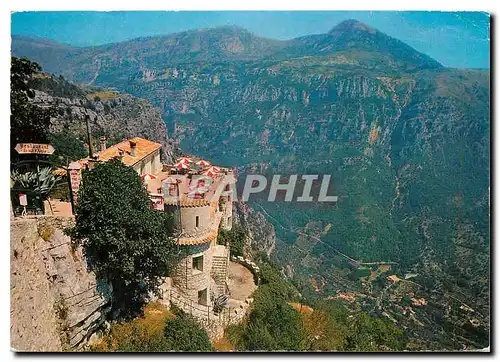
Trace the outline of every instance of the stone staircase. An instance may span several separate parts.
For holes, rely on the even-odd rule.
[[[212,261],[212,267],[211,274],[217,286],[218,294],[227,294],[227,284],[229,263],[228,252],[226,248],[222,246],[218,245],[216,251],[213,256]]]

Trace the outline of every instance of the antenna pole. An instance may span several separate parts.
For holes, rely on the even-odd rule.
[[[94,154],[93,149],[91,131],[89,119],[90,121],[90,119],[89,115],[86,115],[86,123],[88,140],[89,150],[89,158],[93,158]]]

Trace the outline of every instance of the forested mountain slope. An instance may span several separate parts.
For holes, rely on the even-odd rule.
[[[147,99],[160,109],[171,136],[186,151],[239,169],[241,181],[246,173],[283,174],[332,174],[334,193],[340,201],[333,205],[254,201],[252,207],[261,212],[275,225],[278,241],[274,255],[287,275],[295,280],[304,292],[327,298],[343,298],[363,309],[408,327],[417,343],[429,348],[484,347],[488,345],[489,313],[489,273],[490,75],[486,70],[450,69],[399,41],[356,21],[347,21],[336,26],[328,33],[284,41],[259,38],[242,29],[230,27],[187,32],[161,37],[140,39],[93,48],[69,49],[58,61],[61,68],[52,70],[78,82],[110,87]],[[13,38],[13,54],[33,57],[47,67],[54,67],[50,60],[44,63],[46,49],[17,45]]]

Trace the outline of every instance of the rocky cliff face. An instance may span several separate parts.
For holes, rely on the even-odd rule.
[[[111,144],[119,141],[124,138],[139,136],[162,144],[162,156],[165,162],[172,162],[174,157],[174,147],[171,140],[168,136],[167,129],[159,111],[146,100],[113,91],[82,88],[67,82],[63,79],[48,76],[34,80],[35,96],[33,103],[41,107],[47,107],[52,106],[56,108],[57,114],[52,123],[52,130],[56,150],[80,147],[80,149],[87,145],[86,126],[86,119],[89,119],[94,140],[94,149],[98,149],[98,142],[99,136],[106,136]]]
[[[56,299],[51,290],[51,284],[47,277],[41,247],[44,242],[39,236],[35,220],[20,220],[11,222],[11,253],[10,257],[11,273],[10,277],[11,283],[10,297],[11,311],[10,315],[11,321],[11,347],[17,351],[62,351],[62,346],[60,336],[60,330],[56,314]]]
[[[234,203],[234,207],[235,223],[240,225],[246,230],[247,238],[244,248],[245,256],[251,257],[255,256],[259,253],[264,253],[270,258],[276,247],[276,234],[274,228],[265,217],[262,213],[253,209],[246,204],[240,201]]]
[[[327,298],[340,291],[351,290],[371,297],[361,304],[364,311],[394,318],[426,342],[440,335],[434,347],[461,348],[463,344],[482,348],[489,342],[485,332],[489,313],[489,233],[490,111],[489,89],[490,71],[446,69],[432,59],[360,22],[345,22],[327,33],[271,44],[261,40],[261,57],[251,54],[254,42],[241,41],[243,35],[232,32],[230,54],[199,59],[191,50],[209,52],[206,44],[229,44],[227,35],[208,31],[209,43],[186,34],[186,39],[194,40],[188,51],[182,37],[171,43],[170,53],[179,57],[149,57],[151,39],[141,48],[139,39],[124,53],[127,43],[108,46],[104,55],[83,49],[78,54],[69,54],[61,71],[75,80],[119,89],[149,100],[160,109],[173,136],[184,150],[242,171],[272,174],[331,174],[334,194],[339,197],[338,204],[261,203],[254,210],[265,213],[276,228],[276,253],[287,274],[301,281],[311,293]],[[387,300],[387,268],[369,271],[366,262],[391,262],[391,273],[400,277],[412,275],[412,281],[424,289],[431,303],[417,307],[424,311],[420,318],[405,315],[408,311],[401,301],[405,292],[398,288],[392,307],[384,309],[384,303],[373,301]],[[265,252],[272,248],[268,232],[254,236],[254,243]],[[249,213],[241,218],[253,219],[258,226],[260,217]],[[478,314],[471,319],[466,311],[470,307]],[[433,326],[424,333],[419,323]],[[75,68],[75,64],[85,63],[84,71]],[[418,318],[412,325],[404,324],[411,318]],[[458,301],[471,300],[468,308]]]
[[[60,351],[80,347],[89,339],[96,330],[102,327],[110,307],[110,291],[108,285],[98,282],[93,274],[87,271],[85,259],[80,248],[74,249],[68,236],[64,235],[63,229],[74,224],[74,218],[54,217],[38,217],[28,219],[16,220],[11,222],[11,340],[12,347],[20,351]]]

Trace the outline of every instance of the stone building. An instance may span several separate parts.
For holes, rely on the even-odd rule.
[[[196,161],[189,159],[176,165],[163,165],[160,160],[161,144],[137,137],[124,141],[107,148],[105,138],[100,138],[100,150],[91,158],[87,158],[71,163],[78,165],[79,169],[91,169],[98,163],[118,158],[126,165],[133,168],[142,177],[151,199],[153,208],[174,214],[177,232],[175,236],[183,257],[171,278],[173,288],[195,303],[206,306],[211,304],[211,299],[221,294],[227,294],[228,267],[230,255],[228,245],[217,245],[217,239],[220,228],[230,230],[232,226],[232,186],[235,182],[234,170],[209,166],[207,161]],[[76,184],[73,188],[75,198],[79,186],[80,178],[76,176]]]
[[[162,166],[160,158],[161,144],[138,137],[125,140],[110,147],[106,147],[106,137],[100,137],[100,150],[94,154],[93,158],[88,157],[78,161],[82,168],[92,168],[96,163],[105,162],[114,158],[120,159],[124,164],[133,168],[139,175],[148,174],[155,174],[162,171]]]
[[[217,239],[220,227],[229,231],[232,226],[232,195],[228,192],[235,181],[233,171],[228,169],[221,169],[221,172],[212,177],[202,176],[193,171],[186,174],[173,174],[169,172],[166,178],[154,180],[147,186],[153,191],[160,182],[163,196],[164,210],[173,213],[177,228],[176,240],[181,249],[183,257],[176,269],[175,273],[172,277],[173,286],[191,300],[201,305],[207,305],[211,304],[211,299],[221,294],[227,294],[227,287],[228,269],[230,254],[228,245],[217,245]]]

